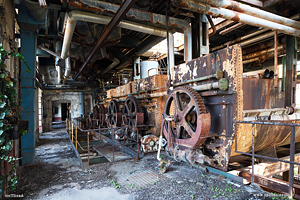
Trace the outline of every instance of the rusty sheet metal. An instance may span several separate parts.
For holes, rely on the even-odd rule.
[[[78,9],[85,10],[110,14],[115,14],[119,8],[120,7],[119,5],[106,2],[102,1],[88,0],[69,0],[69,5],[74,8]],[[127,17],[141,21],[153,23],[153,24],[165,26],[166,24],[166,17],[163,15],[158,14],[144,11],[132,8],[127,12],[126,17]],[[189,26],[189,23],[185,20],[180,19],[172,17],[169,17],[169,24],[170,28],[174,28],[178,31],[183,32],[182,30],[186,30]]]
[[[133,94],[135,92],[146,91],[150,91],[155,88],[162,87],[166,86],[168,81],[168,76],[166,75],[156,75],[152,76],[142,79],[135,80],[132,85],[132,90]]]
[[[235,45],[224,49],[220,50],[203,57],[198,58],[183,64],[171,68],[171,76],[174,83],[184,82],[185,81],[215,74],[218,70],[222,70],[224,72],[224,76],[229,82],[229,87],[227,91],[216,91],[210,94],[207,91],[205,97],[203,94],[204,103],[211,116],[211,125],[209,135],[218,135],[210,138],[207,138],[204,144],[204,155],[209,155],[215,162],[209,165],[227,172],[228,164],[234,137],[235,130],[234,121],[242,119],[243,109],[243,101],[242,78],[243,71],[242,58],[242,51],[240,45]],[[215,81],[213,80],[207,80],[191,84],[194,86],[206,84]]]
[[[278,84],[279,87],[275,88],[274,85],[274,79],[249,78],[243,78],[243,84],[244,98],[244,110],[263,109],[280,108],[284,107],[284,92],[281,92],[281,85],[283,84]]]
[[[254,138],[254,147],[255,151],[265,150],[271,148],[285,145],[290,144],[291,127],[285,126],[263,125],[255,125],[254,132],[255,137]],[[252,148],[252,124],[239,124],[239,129],[237,135],[237,150],[244,152],[251,152]],[[295,143],[300,142],[300,128],[295,126]],[[300,120],[287,120],[283,123],[300,123]],[[235,153],[235,149],[233,145],[231,156],[240,155],[237,153]],[[283,121],[278,121],[281,122]]]

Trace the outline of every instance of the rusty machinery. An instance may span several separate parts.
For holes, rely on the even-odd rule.
[[[148,152],[157,151],[159,144],[160,124],[161,120],[160,115],[163,111],[165,101],[167,94],[167,88],[166,84],[169,76],[157,74],[143,79],[139,79],[122,86],[107,91],[108,98],[99,105],[99,112],[101,112],[100,105],[104,108],[107,107],[106,116],[107,125],[110,135],[112,135],[112,130],[115,129],[115,139],[129,143],[139,143],[140,148],[138,149],[142,152]],[[166,140],[162,138],[163,146],[166,144]],[[122,106],[122,108],[118,107]]]
[[[166,149],[167,153],[172,156],[178,161],[185,161],[192,164],[198,163],[205,164],[224,171],[228,171],[229,160],[241,154],[235,151],[235,147],[241,152],[251,152],[252,144],[253,125],[244,123],[235,124],[235,121],[247,121],[251,120],[260,121],[272,121],[290,123],[299,123],[299,120],[293,119],[289,115],[298,110],[287,108],[278,108],[283,106],[281,94],[278,96],[276,92],[281,90],[281,88],[274,88],[274,79],[247,78],[243,78],[242,52],[240,46],[236,45],[218,51],[171,68],[171,79],[173,83],[173,88],[168,94],[162,116],[162,133],[168,142]],[[291,127],[277,126],[256,125],[255,132],[255,140],[253,148],[257,151],[264,151],[279,146],[290,144]],[[297,129],[295,142],[300,142],[300,129]],[[235,144],[235,133],[237,133],[237,143]],[[249,103],[254,99],[254,103]],[[258,100],[260,103],[255,104]]]
[[[243,78],[242,50],[239,44],[229,47],[171,68],[171,88],[167,88],[165,82],[163,87],[156,87],[154,76],[138,80],[130,84],[136,88],[130,92],[115,96],[108,103],[108,120],[110,124],[119,123],[119,127],[123,126],[127,128],[122,134],[131,139],[136,137],[137,131],[141,129],[141,143],[144,148],[145,152],[158,149],[160,131],[167,141],[166,150],[175,160],[188,162],[192,164],[198,163],[208,165],[227,172],[230,158],[241,155],[234,150],[236,145],[239,151],[251,152],[252,124],[235,124],[235,121],[256,120],[276,120],[279,115],[283,118],[291,119],[286,115],[291,114],[291,109],[282,108],[282,98],[274,93],[274,79]],[[279,146],[289,144],[290,129],[285,127],[269,127],[258,124],[255,130],[256,140],[254,146],[257,151],[266,150],[274,146]],[[296,129],[296,142],[300,142],[300,129]],[[117,101],[125,103],[123,109],[119,111]],[[147,112],[142,111],[142,106],[147,106]],[[233,141],[237,132],[237,144]],[[298,123],[298,120],[289,120],[289,122]],[[168,161],[159,163],[168,166]],[[272,130],[275,130],[277,134],[272,134]],[[255,102],[260,101],[259,107]],[[139,113],[142,117],[136,117]],[[146,124],[149,127],[141,127]],[[270,142],[271,138],[275,142]]]

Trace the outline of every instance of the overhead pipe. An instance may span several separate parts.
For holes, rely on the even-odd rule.
[[[219,17],[232,20],[237,22],[241,22],[250,25],[270,29],[289,35],[291,35],[299,37],[300,35],[300,30],[297,29],[289,26],[280,24],[270,21],[256,17],[241,13],[226,9],[213,7],[207,4],[191,1],[193,0],[172,0],[174,6],[189,10],[195,12],[212,15],[212,16]]]
[[[108,71],[112,69],[120,63],[120,60],[114,57],[112,60],[114,62],[112,63],[107,67],[105,69],[101,74],[102,75],[106,74]]]
[[[274,32],[270,32],[263,34],[260,33],[262,33],[267,31],[267,29],[263,29],[258,31],[257,31],[253,33],[247,35],[236,39],[230,42],[229,44],[234,44],[236,43],[242,45],[240,46],[245,46],[261,40],[269,38],[273,36],[274,36]],[[223,48],[227,46],[227,44],[223,44],[218,46],[217,46],[211,49],[211,51],[215,51],[219,49]],[[254,37],[256,35],[258,35],[259,36]],[[251,38],[247,40],[245,39],[250,38]],[[262,34],[260,35],[258,34]],[[239,42],[240,41],[242,42]],[[238,42],[240,43],[237,43]]]
[[[300,29],[300,22],[284,17],[265,11],[264,10],[253,7],[246,4],[242,4],[238,2],[230,0],[195,0],[195,1],[211,5],[212,6],[224,8],[232,10],[237,12],[246,14],[273,22],[291,27],[298,29]]]
[[[230,27],[219,32],[219,35],[223,35],[228,34],[228,33],[233,31],[246,25],[242,23],[237,23],[239,24],[236,24]]]
[[[185,44],[184,53],[184,61],[188,61],[192,60],[192,40],[191,27],[188,21],[185,20],[172,17],[169,17],[169,23],[168,25],[174,29],[178,30],[180,32],[181,30],[184,34],[184,46]],[[148,22],[156,25],[160,25],[165,26],[166,24],[166,16],[164,15],[153,13],[132,8],[126,13],[126,17],[131,18],[145,22]],[[71,5],[77,8],[81,8],[82,4],[88,5],[92,7],[94,9],[93,10],[104,13],[110,13],[115,14],[118,10],[120,7],[120,5],[110,3],[102,1],[99,1],[81,0],[79,4],[79,2],[74,0],[70,0],[68,5]],[[144,26],[144,23],[139,25]],[[143,31],[136,30],[136,31],[143,32]],[[135,29],[131,29],[129,30],[133,30]],[[160,36],[163,37],[165,36]]]
[[[269,53],[275,51],[276,49],[274,48],[271,48],[263,50],[253,53],[252,53],[242,56],[243,60],[247,60],[255,57],[261,56],[263,54]],[[281,45],[280,45],[277,47],[277,50],[281,50],[284,49],[285,46],[283,44]]]
[[[71,11],[69,14],[65,31],[61,56],[62,60],[63,59],[67,58],[68,52],[69,51],[72,38],[74,30],[75,30],[76,22],[79,20],[84,21],[101,24],[107,24],[111,21],[112,17],[105,16],[79,11]],[[154,35],[162,37],[166,37],[167,35],[165,30],[163,29],[150,26],[138,23],[123,20],[119,23],[118,27],[145,33]]]

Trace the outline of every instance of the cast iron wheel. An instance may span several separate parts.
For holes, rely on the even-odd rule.
[[[123,108],[122,114],[122,118],[123,124],[128,126],[127,131],[127,135],[131,138],[135,140],[136,140],[136,128],[135,128],[137,124],[137,113],[141,113],[141,108],[137,100],[134,96],[128,96],[125,101]],[[141,120],[140,118],[139,120]]]
[[[173,143],[175,142],[184,146],[192,148],[199,147],[206,139],[202,137],[208,135],[210,127],[210,115],[207,111],[202,98],[198,92],[190,87],[184,86],[173,89],[168,96],[166,102],[164,110],[164,118],[170,118],[174,119],[170,123],[170,133],[167,121],[164,125],[164,132],[165,136],[169,142]]]
[[[118,115],[119,111],[119,106],[116,100],[111,100],[108,106],[108,113],[107,111],[108,122],[110,126],[119,126],[120,124],[120,120]]]

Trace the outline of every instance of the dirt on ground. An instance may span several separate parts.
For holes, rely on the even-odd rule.
[[[284,197],[272,196],[268,193],[263,191],[256,185],[245,185],[230,180],[215,174],[209,173],[197,167],[192,167],[186,163],[180,163],[173,161],[165,174],[159,174],[158,165],[156,154],[146,155],[137,162],[133,160],[121,161],[112,163],[110,162],[99,164],[83,169],[65,129],[61,129],[42,134],[36,148],[36,164],[32,166],[24,167],[18,185],[17,190],[9,192],[6,196],[7,198],[16,197],[20,197],[26,199],[56,199],[67,200],[82,199],[87,200],[92,199],[117,200],[121,199],[132,200],[132,199],[139,200],[145,199],[149,200],[166,199],[174,200],[193,199],[258,199],[288,199]]]

